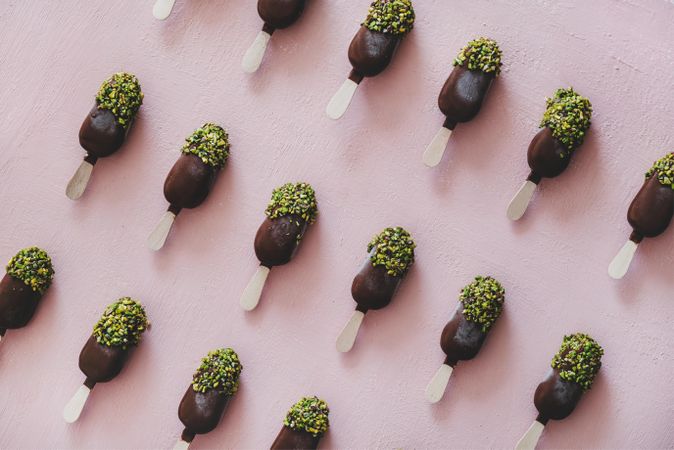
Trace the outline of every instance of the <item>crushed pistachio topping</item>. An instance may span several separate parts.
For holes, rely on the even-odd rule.
[[[202,127],[197,129],[189,136],[185,139],[185,143],[182,148],[182,152],[186,154],[193,154],[200,158],[206,164],[217,169],[221,168],[225,165],[230,153],[230,146],[228,133],[221,127],[212,123],[205,123]]]
[[[315,437],[321,435],[327,431],[329,427],[329,409],[326,402],[314,396],[315,397],[304,397],[289,410],[284,421],[284,425],[296,431],[304,431],[311,434]]]
[[[557,369],[561,378],[567,381],[578,383],[584,390],[589,390],[601,366],[601,358],[604,352],[601,346],[593,339],[589,335],[581,333],[565,336],[559,351],[554,357],[551,364],[552,368]]]
[[[496,77],[500,74],[502,63],[502,53],[496,41],[485,37],[481,37],[471,41],[460,52],[454,60],[454,66],[464,66],[471,70],[479,70],[486,73],[494,73]]]
[[[239,383],[239,377],[243,367],[240,362],[237,354],[232,348],[222,348],[210,352],[202,359],[201,364],[193,376],[192,386],[194,391],[204,393],[213,389],[228,396],[232,396],[237,392]]]
[[[314,190],[309,183],[301,182],[297,183],[287,183],[273,191],[271,199],[264,213],[271,219],[290,215],[294,215],[303,219],[306,223],[311,224],[315,222],[317,214],[317,204]]]
[[[145,310],[140,303],[128,297],[123,297],[118,300],[107,307],[100,319],[94,327],[94,335],[98,343],[107,346],[121,347],[125,349],[132,345],[138,345],[142,334],[148,328],[148,322]]]
[[[552,132],[553,136],[559,140],[566,148],[568,151],[560,155],[561,158],[566,158],[570,156],[573,151],[583,143],[587,131],[591,125],[592,105],[588,99],[579,95],[571,87],[567,89],[558,89],[552,98],[547,98],[547,108],[543,116],[540,127],[548,127]]]
[[[51,259],[45,251],[37,247],[30,247],[21,250],[11,259],[6,267],[6,273],[23,282],[35,292],[42,294],[49,288],[53,279],[54,273]]]
[[[464,305],[463,313],[467,320],[480,324],[483,332],[488,332],[500,315],[502,311],[505,298],[505,290],[499,282],[490,276],[476,276],[473,282],[463,288],[460,295],[460,302]]]
[[[369,8],[367,17],[363,23],[369,30],[397,35],[404,35],[412,30],[415,22],[415,14],[411,0],[374,0]]]
[[[646,178],[650,178],[653,174],[657,172],[658,181],[664,186],[668,186],[674,189],[674,153],[670,153],[656,161],[646,174]]]
[[[114,74],[102,84],[97,94],[96,99],[99,108],[110,110],[115,116],[119,124],[125,128],[129,126],[133,120],[143,101],[144,95],[138,80],[134,75],[128,73],[120,72]]]
[[[390,228],[390,227],[385,229],[379,234],[374,237],[368,245],[367,250],[371,253],[370,260],[373,266],[382,266],[386,268],[389,275],[400,277],[404,275],[414,262],[414,250],[416,246],[409,233],[401,227]]]

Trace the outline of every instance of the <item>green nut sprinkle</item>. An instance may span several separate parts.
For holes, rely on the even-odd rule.
[[[573,151],[583,143],[587,131],[591,125],[592,105],[588,99],[579,95],[571,87],[567,89],[558,89],[553,97],[546,100],[547,104],[547,108],[543,116],[540,127],[547,127],[551,129],[553,136],[559,140],[568,151],[560,156],[563,158],[569,157]]]
[[[96,96],[96,101],[99,108],[110,110],[115,116],[119,124],[125,128],[128,128],[132,122],[143,101],[144,95],[138,80],[134,75],[128,73],[120,72],[114,74],[102,84]]]
[[[369,8],[367,17],[362,25],[373,31],[398,35],[404,35],[412,30],[415,22],[415,13],[412,4],[410,0],[374,0]]]
[[[579,333],[571,335],[565,336],[559,351],[552,360],[551,367],[558,370],[561,378],[567,381],[578,383],[584,390],[589,390],[601,366],[601,358],[604,352],[601,346],[587,334]]]
[[[289,410],[284,421],[284,425],[296,431],[304,431],[311,434],[315,437],[321,435],[327,431],[329,427],[329,409],[326,402],[314,396],[312,397],[304,397]]]
[[[482,325],[482,331],[487,333],[501,314],[505,298],[505,290],[499,282],[490,276],[476,276],[473,282],[463,288],[460,295],[460,302],[464,305],[463,313],[467,320]]]
[[[42,294],[49,288],[53,279],[54,273],[51,259],[45,251],[37,247],[30,247],[21,250],[11,259],[6,267],[6,273],[23,282],[35,292]]]
[[[114,346],[126,349],[131,345],[138,345],[142,334],[148,328],[148,322],[145,310],[140,303],[128,297],[123,297],[118,300],[107,307],[100,319],[94,327],[94,335],[98,343],[110,347]]]
[[[657,172],[658,181],[664,186],[668,186],[674,189],[674,153],[670,153],[656,161],[646,174],[646,178],[650,178],[653,174]]]
[[[240,362],[237,354],[232,348],[222,348],[210,352],[202,359],[201,364],[193,376],[192,387],[194,391],[204,393],[210,390],[214,389],[221,393],[231,397],[237,392],[239,383],[238,380],[243,367]]]
[[[182,148],[183,154],[193,154],[200,158],[204,163],[214,168],[219,169],[225,165],[230,153],[230,148],[229,137],[226,131],[221,127],[212,123],[205,123],[202,127],[197,129],[189,136],[185,139],[185,143]]]
[[[494,73],[496,77],[500,74],[502,63],[502,53],[496,41],[485,37],[481,37],[471,41],[460,52],[454,61],[454,66],[459,66],[466,67],[470,70],[478,70],[487,73]]]
[[[270,202],[265,210],[265,214],[271,219],[290,215],[294,215],[303,219],[306,223],[311,224],[315,222],[317,214],[317,204],[314,190],[309,183],[302,182],[296,183],[287,183],[280,187],[273,190]]]
[[[414,250],[416,246],[409,233],[401,227],[389,228],[385,229],[379,234],[374,237],[368,245],[367,249],[370,253],[370,260],[373,266],[382,266],[386,268],[389,275],[399,277],[403,277],[414,262]]]

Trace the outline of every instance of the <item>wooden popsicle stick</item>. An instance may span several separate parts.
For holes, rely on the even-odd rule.
[[[153,15],[156,19],[160,20],[164,20],[168,18],[174,6],[176,0],[157,0],[154,5],[153,10]]]
[[[188,450],[190,446],[190,442],[188,442],[182,439],[181,439],[177,441],[173,448],[173,450]]]
[[[271,34],[263,30],[260,31],[251,45],[245,53],[242,62],[242,69],[247,73],[253,73],[257,71],[261,63],[267,48],[269,42],[271,38]]]
[[[429,167],[435,167],[440,163],[451,135],[453,131],[443,126],[436,134],[430,144],[428,145],[423,154],[422,160],[425,165]]]
[[[453,370],[451,366],[447,364],[443,364],[437,371],[427,386],[425,392],[426,399],[431,403],[436,403],[441,400],[444,395],[445,391]]]
[[[89,387],[82,385],[76,392],[71,399],[66,405],[63,411],[63,417],[67,423],[73,423],[78,420],[91,391]]]
[[[270,268],[260,265],[246,287],[240,299],[240,304],[243,309],[247,311],[251,311],[256,308],[259,302],[261,295],[263,289],[270,271]]]
[[[329,118],[336,120],[342,117],[346,111],[356,91],[359,84],[348,78],[332,98],[329,103],[326,109],[326,113]]]
[[[535,450],[537,444],[544,429],[545,425],[537,421],[534,421],[527,431],[519,441],[516,445],[515,450]]]
[[[518,220],[524,215],[536,189],[537,184],[527,179],[512,199],[507,210],[507,217],[514,221]]]
[[[81,164],[67,185],[66,192],[67,197],[73,200],[79,199],[85,191],[88,185],[94,166],[89,162],[85,160]]]
[[[336,342],[336,349],[340,352],[344,353],[351,350],[355,342],[360,327],[364,319],[365,315],[363,312],[356,310],[339,335]]]
[[[157,251],[161,249],[164,245],[177,215],[171,211],[167,211],[162,218],[154,230],[150,235],[147,242],[148,247],[152,250]]]
[[[622,279],[625,275],[629,268],[632,260],[639,245],[632,240],[628,240],[611,262],[608,269],[609,276],[614,279]]]

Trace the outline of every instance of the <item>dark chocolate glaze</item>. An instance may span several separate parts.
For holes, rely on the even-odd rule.
[[[628,220],[634,231],[630,239],[638,243],[645,237],[654,237],[659,235],[665,231],[669,224],[674,214],[674,190],[669,186],[664,186],[658,180],[656,172],[651,177],[646,180],[632,202],[628,210]]]
[[[473,119],[479,112],[488,91],[495,77],[494,73],[487,73],[480,70],[470,70],[462,66],[455,66],[449,77],[445,83],[439,96],[438,103],[440,109],[447,118],[445,125],[448,129],[454,129],[457,123],[467,122]]]
[[[80,144],[88,153],[87,160],[93,164],[99,158],[106,157],[116,152],[123,145],[129,129],[131,128],[131,124],[126,129],[119,124],[115,116],[110,110],[104,109],[100,109],[98,105],[94,105],[82,124],[79,133],[79,138]]]
[[[171,205],[171,210],[176,214],[183,208],[194,208],[202,204],[208,196],[215,181],[218,170],[205,163],[196,155],[183,153],[174,165],[166,178],[164,186],[164,196]]]
[[[22,281],[6,273],[0,282],[0,335],[4,335],[4,330],[20,328],[26,325],[33,316],[42,296],[40,293],[34,291]]]
[[[401,40],[401,36],[388,33],[384,33],[370,30],[362,25],[349,46],[348,56],[354,70],[360,77],[372,77],[378,75],[388,67],[396,51]],[[353,79],[358,83],[360,80]]]
[[[532,171],[527,179],[538,184],[542,178],[553,178],[559,175],[568,167],[572,154],[562,158],[561,155],[567,154],[568,150],[564,146],[558,139],[554,137],[550,128],[545,127],[536,134],[529,146],[527,156],[528,163]]]
[[[221,419],[230,397],[213,389],[203,392],[195,392],[191,384],[187,389],[180,403],[178,411],[179,418],[186,427],[183,433],[183,438],[200,434],[204,434],[209,432],[216,428]]]
[[[402,279],[401,277],[392,276],[388,274],[386,268],[382,266],[373,266],[368,256],[360,271],[354,278],[351,289],[352,297],[356,301],[357,305],[356,309],[364,313],[370,310],[375,310],[380,309],[388,305],[391,301]]]
[[[477,355],[481,348],[487,335],[482,329],[482,325],[467,320],[463,313],[463,307],[460,302],[451,320],[447,323],[442,332],[440,343],[442,349],[447,356],[445,363],[454,367],[458,361],[472,359]]]
[[[303,12],[307,0],[258,0],[257,8],[260,16],[265,23],[265,31],[271,34],[276,29],[281,29],[289,27],[299,19]]]
[[[85,383],[88,387],[92,388],[94,384],[109,381],[116,377],[122,370],[131,352],[132,347],[128,347],[125,351],[121,346],[108,346],[98,343],[95,336],[93,335],[88,339],[79,356],[79,365],[80,369],[87,377]]]
[[[534,403],[540,414],[537,419],[541,423],[545,425],[549,419],[560,420],[565,418],[571,414],[575,408],[583,393],[582,387],[578,383],[566,381],[561,378],[557,369],[552,369],[546,379],[538,385],[534,395]]]
[[[321,436],[314,437],[312,434],[305,431],[298,431],[288,427],[284,426],[271,446],[270,450],[313,450],[317,449]]]
[[[284,265],[290,261],[295,254],[299,246],[298,236],[302,236],[305,232],[308,224],[301,218],[295,215],[288,215],[271,219],[267,218],[259,228],[256,234],[254,243],[255,253],[262,265],[270,268],[274,266]]]

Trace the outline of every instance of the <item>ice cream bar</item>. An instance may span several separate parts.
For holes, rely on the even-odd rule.
[[[588,99],[577,94],[572,88],[557,90],[553,98],[547,100],[547,107],[541,123],[542,130],[534,137],[529,147],[527,157],[531,171],[527,179],[512,200],[507,211],[507,216],[512,220],[519,220],[524,214],[536,188],[542,178],[552,178],[561,174],[568,166],[572,156],[576,149],[580,147],[584,140],[591,123],[592,105]]]
[[[326,402],[314,396],[312,397],[304,397],[294,405],[288,412],[284,421],[284,425],[271,447],[271,450],[313,450],[317,449],[320,440],[329,427],[329,409]]]
[[[264,22],[264,26],[257,36],[255,40],[244,56],[242,63],[243,70],[248,73],[253,73],[259,68],[268,44],[275,30],[287,28],[294,24],[301,17],[307,0],[258,0],[257,8],[259,15]]]
[[[499,282],[491,277],[476,276],[474,281],[462,289],[459,299],[459,303],[451,319],[444,328],[441,335],[440,345],[446,356],[445,362],[436,373],[426,389],[426,398],[432,403],[438,402],[443,396],[449,379],[454,368],[459,361],[473,359],[479,352],[490,330],[501,314],[505,298],[505,290]]]
[[[202,359],[201,364],[193,376],[193,380],[181,400],[178,411],[179,418],[185,427],[180,439],[174,449],[186,449],[197,434],[205,434],[216,428],[230,399],[234,396],[238,389],[240,374],[243,368],[235,351],[230,348],[222,348],[210,352]]]
[[[674,154],[670,153],[654,163],[648,171],[643,185],[633,200],[628,210],[627,219],[633,230],[627,242],[609,265],[609,275],[615,279],[620,279],[626,274],[639,243],[645,238],[657,237],[667,229],[674,213]]]
[[[312,187],[308,183],[300,182],[298,183],[288,183],[278,188],[273,191],[271,200],[266,209],[265,213],[267,217],[257,231],[254,242],[255,253],[260,263],[257,271],[245,289],[240,300],[241,307],[249,312],[257,306],[268,275],[272,267],[286,264],[291,261],[298,249],[307,227],[315,222],[318,211],[315,193]]]
[[[30,247],[21,250],[10,260],[6,267],[6,273],[0,282],[0,342],[8,329],[17,329],[25,326],[33,316],[42,297],[52,283],[54,272],[51,259],[45,251],[37,247]]]
[[[430,167],[436,166],[441,160],[452,132],[458,123],[468,122],[477,116],[493,80],[500,74],[502,53],[496,41],[485,37],[481,37],[470,42],[463,48],[454,61],[454,68],[442,89],[438,99],[439,108],[446,117],[445,122],[425,151],[423,157],[423,163]]]
[[[120,72],[114,74],[103,83],[95,99],[95,104],[83,122],[79,132],[80,145],[88,152],[84,160],[67,186],[66,195],[73,200],[79,199],[85,191],[95,164],[98,159],[109,156],[119,150],[124,143],[138,111],[143,101],[143,95],[138,79],[132,74]]]
[[[168,174],[164,186],[164,195],[170,205],[164,216],[148,239],[149,248],[156,251],[163,247],[176,217],[182,209],[196,208],[204,202],[209,194],[219,172],[224,166],[230,154],[230,146],[228,133],[221,127],[211,123],[206,123],[185,139],[181,155]]]
[[[123,297],[108,306],[94,328],[92,336],[86,342],[79,356],[79,367],[86,377],[83,384],[66,406],[63,413],[65,420],[69,423],[75,422],[79,417],[89,394],[96,384],[111,381],[120,373],[133,350],[139,343],[143,332],[148,328],[149,324],[144,308],[139,302],[128,297]]]
[[[584,392],[590,389],[601,366],[601,359],[604,352],[602,348],[596,341],[586,334],[577,333],[564,337],[560,350],[554,357],[551,364],[551,371],[544,381],[539,384],[534,395],[534,403],[539,412],[535,421],[516,446],[516,450],[534,449],[548,421],[564,419],[572,413]]]
[[[346,111],[360,82],[366,77],[373,77],[379,74],[388,67],[403,37],[413,29],[415,18],[415,14],[411,0],[374,0],[371,4],[366,19],[353,39],[349,47],[348,56],[353,68],[348,78],[331,100],[327,107],[326,112],[331,119],[339,119]]]
[[[350,320],[340,334],[337,340],[337,350],[341,352],[348,352],[353,347],[358,331],[367,311],[381,309],[390,303],[400,283],[414,262],[414,250],[416,245],[407,231],[400,227],[385,229],[371,240],[367,248],[369,255],[358,274],[354,278],[351,289],[352,297],[357,302],[356,310]]]

